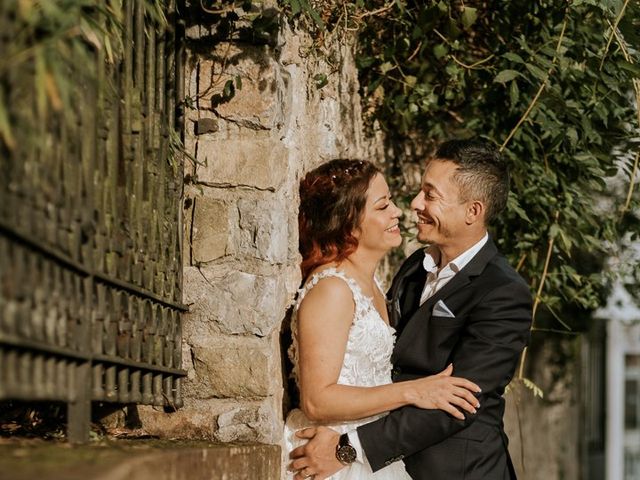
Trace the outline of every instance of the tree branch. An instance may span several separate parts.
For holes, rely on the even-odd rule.
[[[542,291],[544,287],[552,254],[555,237],[549,237],[545,262],[539,285],[536,294],[532,310],[532,321],[531,330],[535,329],[535,318],[538,306],[540,302]],[[524,367],[526,362],[527,348],[526,346],[522,353],[518,375],[518,379],[524,379]],[[552,225],[557,223],[559,218],[559,211],[556,211],[554,218],[554,222]]]
[[[608,52],[611,43],[615,34],[618,25],[624,15],[627,6],[630,0],[626,0],[622,7],[620,12],[617,17],[615,22],[612,28],[611,34],[610,34],[600,63],[599,70],[602,70],[604,62]]]
[[[514,128],[511,131],[499,149],[502,152],[508,143],[515,134],[516,132],[528,117],[543,91],[548,81],[555,66],[561,46],[562,41],[564,36],[568,21],[568,12],[565,17],[557,44],[551,67],[548,69],[547,74],[543,82],[540,86],[536,94],[532,100],[529,106]]]

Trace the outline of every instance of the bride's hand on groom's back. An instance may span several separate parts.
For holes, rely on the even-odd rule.
[[[290,457],[293,461],[289,465],[290,471],[296,472],[293,480],[302,480],[306,479],[315,480],[323,480],[345,467],[339,462],[336,456],[336,449],[340,435],[338,432],[330,428],[322,426],[304,428],[296,433],[296,437],[309,440],[308,442],[290,452]]]
[[[410,395],[410,403],[420,408],[427,409],[440,409],[459,419],[464,420],[465,416],[461,410],[474,414],[481,405],[475,395],[481,391],[480,387],[467,379],[452,376],[454,366],[450,364],[447,368],[438,374],[410,381],[411,386]]]

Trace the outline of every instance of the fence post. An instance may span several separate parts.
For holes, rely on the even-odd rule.
[[[72,376],[71,381],[74,385],[71,401],[68,404],[67,439],[74,444],[83,444],[89,441],[91,417],[91,377],[90,379],[91,366],[90,362],[75,362],[70,364],[70,369],[72,369]]]

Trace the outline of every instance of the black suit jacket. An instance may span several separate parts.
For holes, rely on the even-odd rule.
[[[490,238],[477,255],[444,286],[420,307],[419,301],[427,275],[422,265],[424,250],[418,250],[405,261],[395,278],[389,293],[391,304],[390,318],[399,332],[392,359],[394,381],[402,381],[439,373],[450,363],[454,363],[454,375],[472,380],[483,389],[479,397],[481,405],[476,415],[467,414],[463,422],[440,410],[425,410],[409,406],[392,411],[389,415],[358,428],[358,434],[370,464],[375,471],[392,462],[404,459],[408,471],[414,479],[437,480],[493,480],[516,479],[507,450],[507,439],[503,429],[504,400],[502,396],[515,371],[522,350],[528,342],[532,315],[531,293],[525,282],[498,252]],[[432,316],[432,310],[439,299],[454,313],[455,318]]]

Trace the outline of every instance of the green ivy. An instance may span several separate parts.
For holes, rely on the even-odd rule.
[[[394,154],[388,165],[388,173],[405,206],[413,194],[402,181],[407,171],[422,163],[435,144],[449,137],[481,137],[502,148],[512,165],[513,181],[507,212],[493,230],[500,246],[538,295],[538,327],[565,330],[583,328],[587,313],[603,303],[608,278],[602,274],[604,262],[628,231],[636,241],[640,230],[637,192],[626,203],[640,142],[638,106],[640,83],[640,3],[618,0],[576,0],[569,2],[536,0],[466,1],[352,1],[336,7],[329,2],[314,2],[315,9],[324,16],[324,24],[340,28],[342,23],[358,30],[357,60],[368,127],[382,128]]]

